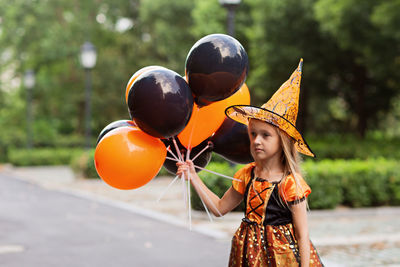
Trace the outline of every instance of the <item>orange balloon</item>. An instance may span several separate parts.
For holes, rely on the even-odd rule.
[[[131,88],[133,83],[139,76],[147,71],[148,71],[159,68],[165,68],[161,66],[148,66],[140,69],[133,74],[129,80],[126,87],[126,104],[128,101],[128,97],[130,89]]]
[[[161,140],[153,137],[145,133],[138,128],[134,127],[121,127],[113,130],[106,134],[97,145],[94,159],[97,172],[104,182],[113,187],[120,189],[134,189],[143,186],[156,176],[163,164],[166,156],[166,148]]]
[[[192,148],[198,145],[203,141],[213,134],[221,125],[226,117],[225,112],[226,108],[232,105],[250,105],[250,95],[249,90],[246,84],[243,85],[236,93],[229,97],[223,100],[215,102],[209,105],[199,108],[195,103],[194,106],[193,111],[189,122],[185,128],[178,136],[178,138],[182,144],[187,148]]]

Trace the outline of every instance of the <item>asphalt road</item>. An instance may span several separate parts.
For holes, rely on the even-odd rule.
[[[60,267],[69,266],[79,267],[148,266],[227,266],[231,244],[227,241],[218,241],[210,237],[179,227],[147,218],[143,216],[102,203],[81,198],[61,192],[47,190],[36,185],[28,183],[0,173],[0,266],[13,267],[40,267],[55,266]]]

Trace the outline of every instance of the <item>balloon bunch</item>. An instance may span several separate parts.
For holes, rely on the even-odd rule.
[[[248,72],[248,57],[243,47],[236,39],[224,34],[213,34],[204,37],[195,43],[188,53],[185,66],[185,78],[170,69],[159,66],[149,66],[141,69],[132,75],[125,89],[125,98],[132,121],[124,120],[114,122],[105,127],[99,136],[95,153],[95,166],[100,177],[110,186],[120,189],[133,189],[144,185],[157,175],[163,165],[171,173],[176,174],[176,161],[191,159],[198,170],[203,170],[210,160],[213,150],[228,160],[238,163],[247,163],[252,161],[246,127],[225,117],[225,109],[231,105],[250,104],[250,94],[245,82]]]

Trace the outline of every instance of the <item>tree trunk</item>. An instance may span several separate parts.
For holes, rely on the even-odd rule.
[[[357,134],[362,138],[364,138],[366,133],[367,127],[367,120],[365,104],[366,87],[367,81],[366,69],[363,66],[355,65],[353,75],[354,73],[353,86],[356,93],[355,98],[355,110],[357,117]]]

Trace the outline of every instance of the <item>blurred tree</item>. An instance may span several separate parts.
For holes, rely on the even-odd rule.
[[[93,98],[92,127],[95,134],[111,121],[129,118],[124,97],[126,84],[132,74],[142,67],[148,65],[162,65],[183,74],[185,57],[194,41],[186,27],[190,27],[191,21],[190,15],[193,4],[189,1],[185,2],[160,0],[156,1],[122,0],[76,1],[59,0],[51,1],[39,0],[31,1],[17,0],[12,2],[0,0],[0,51],[3,51],[0,57],[2,68],[12,70],[10,79],[19,78],[25,69],[32,68],[36,71],[37,84],[34,89],[35,141],[36,145],[50,145],[59,134],[65,135],[82,134],[84,119],[84,72],[79,61],[80,46],[88,39],[96,46],[98,55],[96,65],[93,71]],[[23,105],[24,88],[21,87],[20,100]],[[20,117],[24,115],[24,110],[20,110]]]
[[[335,77],[333,70],[335,63],[343,58],[338,48],[330,37],[325,34],[320,33],[318,23],[315,19],[312,9],[314,1],[310,0],[301,1],[291,0],[284,1],[274,0],[268,1],[257,0],[248,2],[251,6],[252,27],[247,30],[250,46],[250,58],[252,66],[249,86],[255,90],[254,99],[258,105],[263,103],[286,81],[297,66],[300,58],[304,58],[304,64],[300,100],[300,112],[297,126],[304,132],[309,128],[315,131],[326,130],[329,116],[328,101],[337,94],[328,86],[329,77]],[[307,127],[306,122],[311,126]]]
[[[35,69],[37,82],[34,89],[35,143],[42,145],[50,145],[64,136],[76,136],[83,133],[84,111],[84,72],[78,60],[81,46],[88,39],[97,47],[98,61],[93,73],[93,94],[92,133],[98,132],[111,121],[129,118],[124,98],[126,82],[136,70],[149,65],[161,65],[183,74],[186,55],[193,44],[203,36],[213,33],[226,33],[226,10],[215,0],[192,0],[188,1],[170,0],[99,0],[95,1],[61,0],[13,0],[0,0],[0,109],[0,138],[20,146],[25,138],[25,90],[20,85],[21,74],[27,69]],[[251,91],[253,104],[259,105],[265,102],[291,74],[302,56],[305,62],[301,94],[300,114],[298,122],[299,127],[315,133],[357,131],[361,137],[367,130],[376,128],[378,118],[399,105],[390,100],[399,93],[400,35],[398,29],[400,14],[400,0],[375,1],[337,0],[300,1],[290,0],[243,0],[236,11],[236,37],[249,53],[250,67],[247,83]]]
[[[360,136],[364,137],[367,129],[377,125],[379,111],[387,112],[390,107],[390,101],[398,92],[400,75],[398,71],[400,64],[399,58],[400,54],[398,26],[400,12],[399,10],[400,4],[399,0],[381,1],[367,0],[363,1],[351,0],[319,0],[315,5],[315,15],[320,24],[322,31],[328,33],[335,41],[346,56],[345,60],[337,61],[335,65],[336,71],[340,75],[336,88],[344,96],[349,108],[357,116],[357,131]]]
[[[196,39],[199,39],[207,35],[215,33],[226,33],[226,19],[227,13],[226,9],[221,6],[218,1],[210,0],[195,0],[195,7],[193,8],[191,16],[193,17],[194,23],[191,30]]]
[[[220,33],[227,34],[227,11],[218,1],[212,0],[196,0],[195,5],[192,11],[193,25],[191,31],[197,41],[198,40],[207,35],[215,33]],[[235,13],[235,34],[234,38],[240,42],[248,54],[249,52],[249,41],[246,33],[249,29],[251,30],[252,19],[250,15],[250,7],[248,3],[252,0],[242,0],[240,4],[237,7]],[[252,73],[251,60],[250,63],[250,68],[248,77],[246,81],[247,85],[250,81]],[[253,91],[251,87],[250,89],[251,93]]]
[[[194,0],[183,1],[177,0],[142,0],[140,3],[140,13],[139,17],[142,31],[141,35],[144,42],[145,54],[143,54],[144,62],[148,65],[162,65],[184,75],[185,60],[186,56],[194,42],[196,41],[189,30],[193,23],[192,17],[190,15],[194,7]]]
[[[120,20],[128,16],[134,16],[134,1],[74,1],[59,0],[55,1],[30,1],[18,0],[11,2],[1,0],[0,4],[1,8],[0,12],[2,33],[0,37],[0,50],[5,51],[9,54],[7,62],[2,61],[3,65],[14,70],[13,75],[18,77],[25,69],[30,68],[35,70],[37,78],[37,84],[34,89],[34,98],[35,130],[41,132],[34,135],[36,139],[44,135],[43,131],[45,127],[41,121],[47,121],[47,127],[56,128],[55,132],[63,134],[81,133],[83,128],[84,110],[84,90],[83,71],[78,60],[81,46],[85,40],[91,40],[98,48],[98,63],[93,72],[94,76],[93,109],[93,127],[100,128],[107,120],[111,120],[124,111],[123,93],[125,84],[128,79],[127,62],[119,59],[136,52],[135,47],[127,50],[121,49],[120,44],[129,28],[122,29],[117,27]],[[134,47],[138,40],[130,37],[130,46]],[[133,64],[133,70],[138,67]],[[116,72],[109,72],[112,68]]]
[[[250,1],[252,22],[246,32],[250,45],[248,49],[252,66],[248,85],[254,90],[253,99],[260,105],[287,79],[301,57],[305,60],[300,101],[300,111],[298,125],[303,131],[307,128],[317,133],[333,131],[356,131],[361,137],[365,136],[366,130],[375,128],[379,112],[388,112],[391,98],[398,93],[399,63],[399,45],[397,29],[398,15],[399,0],[380,2],[370,0],[361,2],[354,0],[321,0],[316,2],[311,0],[302,1],[288,0],[284,1],[274,0],[269,1],[256,0]],[[307,127],[306,123],[312,127]]]

